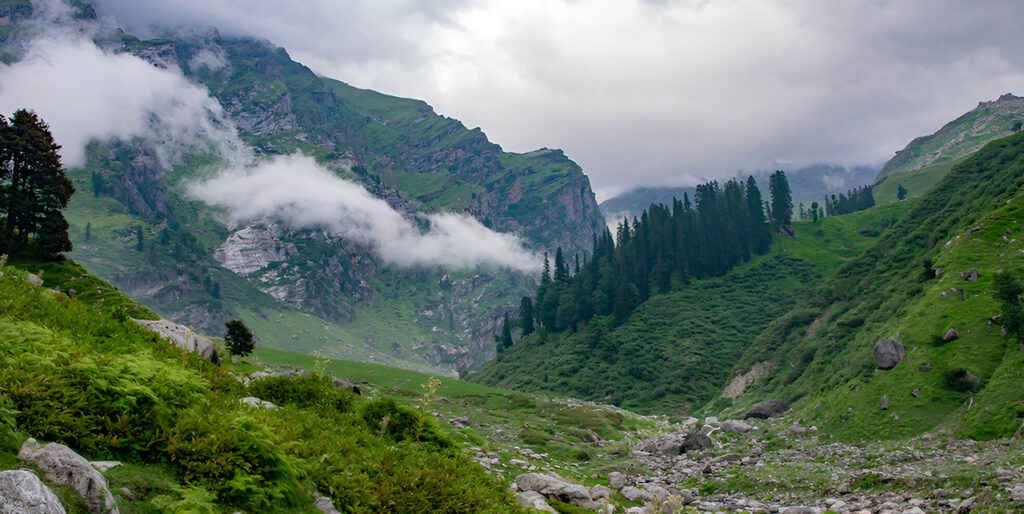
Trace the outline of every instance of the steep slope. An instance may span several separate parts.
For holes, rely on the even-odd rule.
[[[159,137],[91,143],[83,168],[69,170],[78,190],[67,214],[78,261],[171,319],[219,333],[228,318],[243,318],[266,344],[307,352],[323,348],[328,355],[450,373],[476,368],[494,353],[492,338],[504,313],[514,308],[519,296],[532,289],[533,278],[489,265],[448,271],[436,266],[401,267],[384,261],[366,244],[329,235],[320,229],[294,229],[271,217],[227,225],[222,210],[194,200],[187,186],[216,172],[226,157],[201,142],[171,148]],[[204,86],[225,112],[221,125],[237,128],[238,137],[260,157],[305,153],[337,176],[357,183],[422,229],[424,214],[455,213],[472,217],[493,230],[519,235],[534,250],[582,248],[604,224],[583,170],[560,151],[543,149],[523,155],[505,152],[478,129],[469,130],[457,121],[434,113],[426,103],[359,89],[315,74],[266,41],[222,37],[213,30],[146,42],[99,23],[87,8],[73,19],[33,19],[31,4],[16,2],[5,30],[14,36],[2,41],[5,54],[15,61],[37,28],[94,32],[96,44],[112,53],[131,54]]]
[[[1000,310],[989,289],[995,273],[1023,271],[1020,225],[1024,220],[1024,133],[994,141],[956,166],[934,189],[916,201],[911,211],[882,235],[875,246],[842,267],[816,290],[812,300],[773,323],[754,343],[735,367],[734,376],[744,375],[756,366],[762,374],[726,413],[737,413],[759,399],[777,398],[794,403],[800,418],[848,438],[896,437],[915,434],[941,426],[963,435],[986,438],[1010,436],[1022,423],[1024,398],[1018,383],[1024,372],[1024,355],[1017,351],[1016,342],[1001,336],[999,324],[989,322]],[[871,354],[875,343],[884,337],[901,340],[907,355],[890,371],[879,370]],[[946,343],[941,338],[950,329],[957,329],[958,337]],[[978,384],[962,383],[967,371],[978,378]]]
[[[990,141],[1008,135],[1024,121],[1024,98],[1008,93],[994,101],[980,102],[977,107],[945,125],[935,133],[917,138],[912,141],[885,164],[875,179],[875,185],[886,181],[901,181],[905,178],[889,175],[900,174],[909,174],[928,167],[956,161],[975,152]],[[949,168],[933,168],[932,173],[938,173],[939,179]],[[916,187],[912,192],[916,195],[924,193]],[[895,190],[895,185],[891,186]]]

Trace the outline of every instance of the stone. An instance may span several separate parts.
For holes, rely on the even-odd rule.
[[[336,378],[338,377],[332,377],[332,381],[334,388],[339,389],[343,389],[351,392],[357,395],[361,395],[361,391],[359,387],[350,381],[346,379]]]
[[[686,453],[696,451],[701,451],[710,447],[712,442],[710,438],[700,430],[694,430],[687,434],[682,445],[682,452]]]
[[[954,511],[955,513],[960,514],[969,512],[973,509],[978,497],[972,496],[960,503]]]
[[[915,389],[911,391],[911,395],[916,398],[917,397],[919,397],[921,393],[920,389],[916,388]]]
[[[239,401],[252,407],[260,409],[264,408],[275,409],[280,407],[270,402],[254,397],[245,397],[239,400]]]
[[[529,466],[529,462],[524,460],[518,459],[512,459],[509,461],[509,465],[516,466],[523,468],[525,468]]]
[[[932,365],[930,363],[926,363],[918,368],[917,371],[920,372],[928,372],[932,369]]]
[[[90,461],[89,464],[99,472],[104,473],[109,470],[123,464],[119,461]]]
[[[34,474],[25,470],[11,470],[0,472],[0,513],[7,514],[65,514],[65,510],[54,493]]]
[[[633,486],[626,486],[621,489],[620,493],[627,499],[630,501],[636,501],[643,497],[643,491]]]
[[[753,426],[741,420],[726,420],[721,423],[720,430],[727,433],[746,433],[755,430]]]
[[[537,491],[525,491],[524,492],[520,492],[515,495],[522,505],[528,508],[536,509],[537,511],[557,514],[557,511],[552,508],[546,501],[545,497]]]
[[[1024,484],[1018,484],[1010,490],[1011,498],[1015,501],[1020,502],[1024,502]]]
[[[331,499],[331,498],[318,494],[315,498],[313,506],[320,511],[325,514],[341,514],[335,507]]]
[[[883,396],[880,406],[881,410],[887,410],[889,406],[889,397],[887,396]]]
[[[789,405],[780,400],[767,400],[754,405],[744,416],[743,419],[755,418],[764,419],[785,413],[790,410]]]
[[[915,506],[905,510],[901,511],[901,514],[926,514],[925,511],[920,508]]]
[[[786,507],[778,511],[782,514],[817,514],[816,510],[810,507],[800,506],[793,507]]]
[[[535,473],[527,473],[516,477],[516,484],[522,491],[535,491],[543,495],[547,498],[552,498],[587,509],[596,510],[598,504],[591,498],[589,490],[584,486],[577,484],[571,484],[557,477]]]
[[[604,486],[599,484],[594,486],[590,490],[590,494],[592,499],[596,500],[600,499],[609,500],[611,499],[612,491],[609,487]]]
[[[647,512],[646,508],[642,507],[630,507],[624,511],[624,514],[647,514]]]
[[[41,278],[37,275],[28,272],[26,280],[31,284],[37,286],[42,286],[43,282]]]
[[[211,340],[196,333],[190,328],[177,324],[165,319],[156,321],[150,320],[133,319],[134,322],[147,329],[154,332],[174,345],[187,351],[197,353],[218,366],[221,362],[217,348]]]
[[[716,457],[710,461],[712,464],[731,463],[739,462],[742,460],[742,456],[736,453],[731,453]]]
[[[779,433],[779,435],[785,437],[804,434],[808,430],[797,423],[799,422],[795,422],[790,426],[786,428],[786,429]]]
[[[844,495],[851,493],[851,482],[847,481],[842,482],[837,488],[837,492]]]
[[[965,277],[965,280],[970,281],[977,281],[980,277],[978,270],[975,268],[971,268],[967,273]]]
[[[947,343],[951,342],[957,339],[959,335],[957,329],[951,328],[945,332],[941,337],[942,342]]]
[[[608,483],[610,488],[618,490],[625,486],[627,482],[626,477],[623,473],[619,472],[611,472],[608,476]]]
[[[888,370],[894,367],[901,361],[905,354],[905,350],[903,345],[900,341],[889,338],[884,338],[876,342],[872,351],[872,355],[878,367],[884,370]]]
[[[27,463],[34,465],[42,474],[45,479],[57,484],[68,485],[81,495],[92,513],[118,514],[119,510],[102,474],[91,466],[88,461],[66,446],[56,443],[40,444],[30,437],[24,442],[19,451],[18,457]]]

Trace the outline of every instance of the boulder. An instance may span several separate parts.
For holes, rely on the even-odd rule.
[[[923,372],[928,372],[932,369],[932,365],[930,363],[926,363],[918,368],[917,371],[920,372],[925,373]]]
[[[977,281],[980,277],[978,270],[975,268],[971,268],[967,273],[965,277],[965,280],[970,281]]]
[[[545,512],[557,514],[557,511],[552,508],[546,501],[545,497],[537,491],[525,491],[524,492],[520,492],[515,495],[522,505],[528,508],[531,508],[541,512]]]
[[[669,498],[670,492],[664,487],[657,485],[648,485],[643,492],[643,497],[646,502],[657,504],[663,502]]]
[[[911,391],[911,395],[916,398],[917,397],[919,397],[921,393],[920,389],[916,388]]]
[[[361,395],[361,391],[359,387],[348,380],[334,377],[332,379],[333,386],[337,389],[343,389],[351,392],[357,395]]]
[[[941,337],[942,342],[947,343],[951,342],[957,339],[959,335],[957,329],[951,328],[945,332]]]
[[[65,510],[54,493],[34,474],[25,470],[12,470],[0,472],[0,513],[7,514],[23,513],[28,514],[65,514]]]
[[[720,429],[724,432],[729,433],[745,433],[754,430],[753,426],[741,420],[726,420],[721,423]]]
[[[54,483],[71,486],[82,496],[90,510],[95,513],[114,514],[120,513],[103,475],[91,466],[88,461],[64,445],[53,443],[42,445],[30,437],[23,444],[18,454],[20,459],[35,466],[42,474],[44,478]]]
[[[616,490],[620,489],[626,485],[626,478],[624,474],[619,472],[611,472],[608,476],[608,481],[609,487]]]
[[[37,286],[43,286],[43,280],[37,275],[28,272],[26,281],[31,284]]]
[[[647,514],[647,511],[645,507],[630,507],[624,511],[624,514]]]
[[[597,500],[601,499],[606,500],[610,500],[612,493],[611,489],[605,486],[601,485],[594,485],[590,490],[590,494],[592,499]]]
[[[743,419],[756,418],[763,419],[782,414],[790,410],[789,405],[780,400],[766,400],[755,405],[744,415]]]
[[[535,491],[543,495],[547,498],[552,498],[587,509],[594,510],[599,506],[592,498],[589,491],[585,486],[577,484],[571,484],[557,477],[535,473],[528,473],[516,477],[516,484],[523,491]]]
[[[1020,502],[1024,502],[1024,484],[1018,484],[1010,490],[1011,498],[1015,501]]]
[[[702,430],[696,429],[687,434],[682,444],[681,448],[683,453],[705,450],[711,446],[712,442],[709,436],[705,434]]]
[[[872,351],[872,355],[878,367],[884,370],[892,369],[901,361],[905,354],[905,349],[901,342],[890,338],[885,338],[876,342]]]
[[[190,352],[195,352],[217,365],[222,361],[215,345],[210,339],[195,333],[189,328],[164,319],[155,321],[151,320],[132,319],[138,324],[156,333],[161,337],[166,339],[176,346]]]
[[[325,514],[341,514],[335,507],[331,499],[331,498],[317,494],[314,501],[313,506],[321,512]]]
[[[643,490],[633,486],[626,486],[621,489],[620,493],[629,501],[636,501],[644,496]]]

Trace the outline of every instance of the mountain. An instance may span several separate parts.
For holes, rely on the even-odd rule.
[[[221,35],[215,30],[198,30],[154,40],[141,40],[98,21],[87,4],[75,3],[74,16],[52,20],[34,18],[31,3],[11,2],[2,47],[6,60],[16,63],[38,30],[92,33],[92,41],[109,55],[131,55],[185,79],[208,93],[207,110],[223,110],[212,129],[167,151],[176,134],[160,132],[161,124],[150,135],[94,141],[87,147],[85,165],[68,170],[78,189],[67,212],[77,261],[169,318],[219,334],[229,318],[244,319],[263,344],[305,352],[323,349],[327,355],[449,373],[475,368],[494,354],[493,338],[501,319],[535,283],[534,276],[493,264],[449,266],[420,261],[408,266],[381,257],[375,246],[382,236],[363,233],[364,239],[341,236],[361,220],[352,220],[335,232],[322,226],[297,226],[277,212],[240,220],[227,217],[223,206],[196,200],[195,183],[211,179],[227,164],[231,145],[247,147],[261,161],[274,163],[274,156],[308,155],[321,168],[368,191],[414,231],[425,232],[454,213],[462,227],[481,225],[497,232],[517,235],[531,251],[583,249],[604,225],[587,178],[578,165],[559,150],[543,149],[524,154],[505,152],[479,129],[467,129],[458,121],[435,113],[426,103],[361,89],[316,74],[267,41]]]
[[[794,170],[784,170],[790,183],[794,206],[804,203],[808,209],[811,203],[817,201],[821,205],[826,194],[839,194],[870,183],[878,173],[878,168],[867,166],[859,166],[848,168],[838,165],[818,164]],[[600,208],[607,218],[621,220],[625,215],[631,219],[638,216],[653,203],[658,204],[671,205],[673,198],[682,198],[684,193],[693,198],[695,187],[642,187],[631,190],[600,203]],[[736,177],[744,180],[748,175],[754,176],[760,188],[767,191],[768,178],[774,171],[761,170],[748,174],[741,174]]]
[[[903,185],[909,197],[919,196],[935,185],[951,168],[953,164],[973,153],[992,140],[1006,136],[1020,129],[1020,125],[1024,120],[1024,98],[1007,93],[995,100],[980,102],[977,107],[945,125],[933,134],[916,138],[885,164],[874,181],[877,202],[895,201],[897,185]]]

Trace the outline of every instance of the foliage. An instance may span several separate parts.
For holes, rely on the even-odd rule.
[[[873,187],[869,185],[853,189],[844,194],[839,194],[838,197],[834,194],[825,198],[825,211],[826,215],[831,216],[847,214],[867,209],[874,206],[875,202],[872,191]]]
[[[1021,296],[1024,292],[1024,285],[1018,276],[1009,271],[1001,273],[997,273],[992,283],[993,296],[1001,303],[1002,315],[1000,322],[1010,334],[1017,336],[1019,350],[1024,352],[1024,305],[1021,300]]]
[[[904,188],[902,184],[897,184],[897,200],[901,201],[906,199],[907,195],[908,192],[906,188]]]
[[[774,230],[781,231],[783,227],[789,225],[793,214],[793,208],[790,189],[785,173],[781,170],[777,170],[774,174],[769,177],[769,184],[771,200],[770,207],[770,216]]]
[[[231,355],[246,356],[250,354],[255,346],[252,332],[246,326],[242,321],[236,319],[225,323],[227,330],[224,340],[226,347]]]

